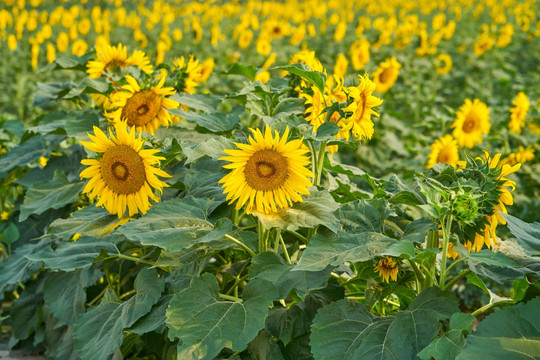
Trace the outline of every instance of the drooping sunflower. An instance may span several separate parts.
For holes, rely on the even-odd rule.
[[[431,151],[428,157],[428,161],[427,168],[431,168],[437,163],[446,163],[454,167],[459,163],[458,145],[456,140],[450,135],[446,135],[436,140],[430,147]]]
[[[295,202],[302,202],[301,194],[309,194],[308,188],[313,185],[309,178],[314,175],[307,167],[310,162],[309,157],[304,154],[309,151],[303,144],[301,139],[287,141],[289,131],[288,126],[281,138],[276,130],[274,137],[270,126],[266,125],[264,136],[259,129],[251,129],[253,136],[249,136],[249,144],[236,143],[237,149],[231,149],[223,151],[228,155],[219,159],[231,162],[223,167],[232,170],[219,181],[222,186],[230,204],[237,200],[236,210],[247,204],[246,212],[251,213],[255,212],[267,214],[274,213],[289,207]]]
[[[170,87],[163,87],[166,78],[163,74],[157,85],[147,89],[142,89],[133,77],[127,75],[126,78],[128,84],[121,87],[119,91],[114,92],[111,96],[111,108],[116,110],[109,112],[105,112],[105,116],[111,121],[115,123],[126,121],[130,127],[134,127],[138,131],[145,131],[153,134],[157,128],[161,125],[168,127],[172,122],[171,115],[165,110],[179,107],[180,103],[164,96],[176,94],[174,88]]]
[[[397,79],[399,74],[399,69],[401,68],[401,64],[397,61],[398,60],[394,57],[387,59],[381,63],[373,75],[373,80],[376,85],[376,91],[380,93],[384,93],[388,91],[393,85]]]
[[[490,118],[489,109],[486,104],[475,98],[472,103],[470,99],[466,99],[464,105],[461,106],[459,111],[457,111],[457,118],[451,126],[454,129],[452,134],[455,139],[457,139],[459,145],[471,148],[477,144],[482,142],[482,136],[489,133],[491,126],[489,122]]]
[[[137,66],[141,68],[141,70],[150,75],[153,71],[150,61],[143,51],[137,50],[133,52],[132,56],[128,57],[127,48],[120,43],[116,46],[112,46],[108,44],[100,44],[96,45],[97,60],[89,61],[87,66],[88,68],[86,72],[88,73],[90,78],[95,79],[105,76],[106,71],[114,72],[119,68],[124,68],[128,66]]]
[[[176,89],[185,93],[189,93],[191,94],[195,93],[195,89],[199,84],[197,80],[201,77],[201,73],[202,69],[200,63],[199,65],[199,60],[195,59],[192,54],[187,61],[183,56],[173,61],[174,68],[177,72],[177,82]]]
[[[440,54],[436,57],[435,62],[435,67],[437,74],[442,75],[443,75],[449,72],[452,68],[453,64],[452,59],[449,54]]]
[[[92,200],[97,197],[96,207],[103,206],[112,214],[117,214],[120,219],[128,209],[128,217],[140,212],[144,215],[151,205],[149,199],[158,202],[159,198],[154,194],[153,189],[157,189],[160,193],[164,187],[169,186],[156,177],[170,177],[168,174],[154,165],[159,165],[164,158],[153,155],[160,150],[152,149],[142,149],[144,141],[141,137],[141,133],[137,138],[134,127],[128,132],[126,123],[115,123],[115,136],[109,129],[110,139],[99,127],[94,127],[94,135],[88,134],[92,142],[81,141],[82,146],[101,155],[98,159],[82,159],[81,164],[90,166],[81,172],[80,177],[90,179],[83,191]]]
[[[338,121],[338,124],[344,132],[352,132],[353,135],[359,139],[371,139],[374,132],[374,125],[371,119],[371,115],[380,116],[373,108],[382,104],[383,100],[372,95],[373,91],[375,90],[376,84],[370,80],[368,75],[366,74],[363,76],[359,75],[360,82],[357,86],[349,87],[347,89],[349,98],[353,101],[346,107],[342,111],[353,113],[349,116]]]
[[[374,270],[379,273],[379,276],[381,276],[385,282],[389,283],[390,278],[395,281],[397,280],[397,276],[399,269],[396,260],[391,257],[387,256],[380,259],[377,265]]]
[[[519,92],[516,96],[512,103],[514,106],[510,109],[511,115],[510,114],[509,131],[517,133],[521,133],[521,129],[525,124],[526,116],[530,107],[530,102],[528,98],[524,92]]]

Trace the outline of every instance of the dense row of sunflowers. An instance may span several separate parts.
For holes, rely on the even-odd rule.
[[[7,65],[0,65],[0,78],[19,72],[6,93],[16,100],[0,104],[0,211],[0,274],[1,322],[6,318],[12,335],[10,347],[44,344],[46,357],[54,359],[156,358],[177,359],[342,359],[369,358],[473,359],[490,339],[481,322],[476,334],[471,324],[493,308],[520,304],[491,323],[495,329],[532,318],[540,303],[533,299],[539,288],[537,226],[508,215],[509,209],[529,221],[538,221],[538,139],[540,135],[538,61],[532,54],[540,48],[540,4],[533,0],[517,1],[307,1],[183,2],[179,1],[125,2],[118,0],[61,4],[40,0],[5,0],[0,13],[0,53]],[[537,338],[540,333],[509,332],[503,342],[490,343],[492,354],[513,359],[511,340]],[[483,306],[462,288],[467,283],[482,289],[489,297]],[[526,357],[540,357],[539,349],[520,345]]]

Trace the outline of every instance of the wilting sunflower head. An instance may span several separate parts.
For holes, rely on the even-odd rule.
[[[396,260],[391,257],[387,256],[380,259],[377,265],[374,270],[379,273],[379,276],[381,276],[385,282],[389,283],[390,278],[396,282],[399,269]]]
[[[170,177],[167,173],[156,167],[164,158],[153,155],[160,150],[142,148],[144,142],[139,135],[137,138],[134,127],[128,132],[125,123],[115,123],[115,135],[109,129],[110,139],[99,127],[94,127],[94,134],[88,134],[92,142],[81,141],[82,146],[99,154],[98,159],[82,159],[81,164],[90,166],[81,172],[80,177],[90,179],[83,191],[92,200],[97,197],[96,207],[103,206],[112,214],[117,214],[119,218],[123,217],[127,208],[129,217],[140,211],[144,215],[151,205],[149,199],[158,202],[159,198],[154,194],[153,189],[157,189],[160,193],[167,185],[156,177]]]
[[[111,102],[110,108],[114,109],[109,112],[105,112],[105,116],[114,123],[127,122],[127,126],[134,127],[138,131],[145,131],[153,134],[160,125],[167,127],[172,123],[171,115],[165,110],[179,107],[179,103],[164,96],[176,94],[174,88],[170,87],[163,87],[166,77],[162,75],[161,79],[157,85],[146,89],[142,89],[135,79],[128,75],[126,78],[127,84],[123,86],[120,90],[113,93],[110,98]]]
[[[230,204],[236,201],[236,210],[247,204],[246,212],[250,213],[255,212],[270,214],[289,207],[295,202],[303,201],[300,194],[309,194],[308,188],[313,185],[309,178],[313,176],[312,172],[306,167],[310,164],[309,157],[304,154],[308,152],[301,139],[287,141],[289,131],[288,126],[281,138],[276,130],[274,137],[268,124],[263,135],[259,129],[251,129],[253,136],[249,136],[249,144],[235,143],[239,149],[231,149],[223,151],[228,155],[219,159],[231,162],[223,167],[231,170],[231,172],[224,176],[219,182],[223,187]]]
[[[457,139],[459,146],[464,146],[470,148],[474,147],[477,144],[482,142],[483,135],[489,133],[491,126],[489,122],[490,118],[489,109],[486,104],[477,99],[472,100],[466,99],[464,104],[457,113],[457,118],[451,126],[454,129],[452,134],[455,139]]]

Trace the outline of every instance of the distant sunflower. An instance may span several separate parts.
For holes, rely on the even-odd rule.
[[[192,94],[195,93],[195,88],[199,84],[197,80],[201,77],[202,68],[197,59],[194,59],[192,54],[187,61],[183,56],[173,61],[174,66],[174,70],[177,71],[177,80],[176,89],[179,91]]]
[[[347,107],[343,108],[343,111],[353,113],[348,117],[342,118],[338,123],[342,130],[346,132],[350,131],[359,139],[370,139],[374,132],[374,125],[371,119],[371,115],[380,116],[373,108],[382,104],[383,100],[372,95],[372,94],[376,87],[375,83],[370,80],[367,74],[363,76],[359,76],[360,83],[354,87],[348,87],[347,89],[349,97],[352,101]],[[348,135],[346,139],[348,140]]]
[[[533,147],[530,145],[525,148],[523,146],[519,146],[519,150],[508,155],[505,159],[501,161],[501,164],[507,164],[512,166],[518,163],[523,163],[527,161],[533,160],[535,156]]]
[[[472,102],[468,98],[457,113],[457,118],[451,126],[454,129],[452,134],[455,139],[457,139],[459,145],[471,148],[477,144],[482,142],[482,136],[489,133],[491,126],[489,122],[490,118],[489,109],[486,104],[477,99]]]
[[[223,151],[230,156],[225,156],[219,159],[231,162],[223,167],[232,170],[219,181],[222,185],[230,203],[237,201],[236,210],[247,204],[246,212],[250,213],[255,212],[270,214],[289,207],[296,201],[301,202],[302,198],[300,194],[309,194],[308,187],[313,186],[309,178],[314,176],[307,167],[310,162],[308,156],[304,155],[308,150],[303,144],[301,139],[287,141],[289,131],[288,126],[281,138],[277,132],[272,137],[272,131],[267,124],[264,136],[259,129],[251,129],[253,137],[249,136],[249,144],[235,143],[239,149],[231,149]]]
[[[530,102],[525,93],[520,91],[516,96],[512,103],[515,106],[510,109],[511,115],[510,114],[509,131],[516,133],[521,133],[521,129],[525,124],[525,119],[530,107]]]
[[[143,90],[134,78],[128,75],[126,78],[128,84],[123,86],[119,91],[115,92],[111,95],[111,109],[117,109],[110,112],[105,112],[105,116],[112,122],[117,123],[124,121],[131,127],[135,127],[137,131],[145,131],[153,134],[160,125],[168,127],[172,122],[171,115],[165,110],[179,107],[178,102],[163,96],[176,94],[174,88],[170,87],[162,87],[167,76],[162,76],[160,81],[156,86]]]
[[[381,63],[373,75],[373,80],[376,85],[376,91],[380,93],[384,93],[388,91],[393,85],[397,79],[399,74],[399,69],[401,68],[401,64],[397,61],[395,57],[387,59]]]
[[[81,164],[90,166],[81,172],[80,178],[90,178],[82,193],[87,193],[90,199],[99,198],[96,207],[103,206],[112,214],[117,214],[120,219],[125,213],[127,208],[129,217],[139,212],[145,214],[151,205],[149,199],[156,202],[160,199],[155,195],[152,188],[156,189],[161,192],[164,187],[169,186],[156,177],[170,177],[167,173],[152,165],[158,165],[164,158],[153,155],[159,150],[151,149],[142,149],[143,143],[141,136],[137,137],[133,127],[128,133],[125,122],[114,124],[116,136],[110,131],[110,139],[99,127],[94,127],[94,135],[88,134],[92,141],[88,142],[84,141],[81,142],[86,148],[99,154],[99,159],[82,159]]]
[[[90,78],[95,79],[105,76],[107,71],[114,73],[119,68],[124,68],[128,66],[137,66],[141,68],[141,70],[150,75],[153,71],[150,61],[143,51],[137,49],[129,58],[128,56],[126,47],[120,43],[116,46],[112,46],[107,44],[96,46],[97,60],[89,61],[87,66],[88,68],[86,72],[88,73]]]
[[[437,74],[442,75],[448,73],[452,68],[453,64],[451,56],[448,54],[440,54],[436,57],[435,62],[435,67]]]
[[[459,163],[458,145],[456,140],[450,135],[446,135],[436,140],[430,147],[431,151],[430,155],[428,157],[428,161],[427,168],[431,168],[437,163],[446,163],[454,167]]]
[[[379,260],[378,264],[375,268],[375,271],[379,273],[379,276],[381,276],[385,282],[389,283],[390,278],[395,281],[397,280],[397,275],[399,270],[396,260],[391,257],[387,256]]]

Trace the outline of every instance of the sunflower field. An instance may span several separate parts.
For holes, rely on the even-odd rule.
[[[136,0],[1,0],[0,11],[0,350],[61,360],[153,359],[180,360],[412,360],[540,359],[540,64],[540,2],[536,0],[381,0],[234,0]]]

